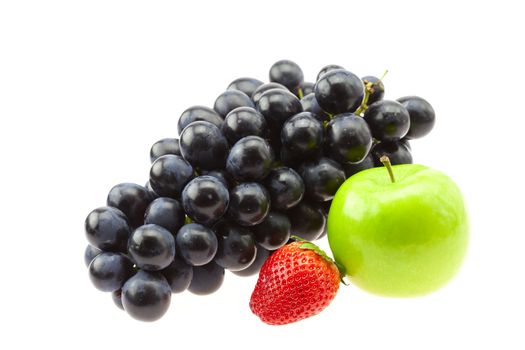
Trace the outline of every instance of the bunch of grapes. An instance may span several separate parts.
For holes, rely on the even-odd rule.
[[[149,182],[144,186],[128,183],[118,184],[109,191],[106,206],[94,210],[86,217],[85,228],[89,244],[84,254],[91,281],[100,291],[111,292],[116,304],[134,318],[145,321],[152,321],[162,317],[169,307],[171,295],[187,290],[198,295],[212,294],[222,286],[226,269],[240,276],[249,276],[257,273],[270,254],[288,242],[292,233],[311,242],[326,235],[327,215],[332,198],[345,179],[360,171],[381,165],[380,156],[388,156],[392,164],[412,163],[409,140],[426,135],[434,125],[434,111],[427,101],[415,96],[401,98],[396,101],[383,100],[385,90],[382,80],[372,76],[360,78],[340,66],[328,65],[320,71],[315,84],[304,81],[302,69],[294,62],[283,60],[275,63],[269,71],[270,84],[251,78],[235,79],[216,100],[213,108],[193,106],[183,112],[178,122],[179,138],[166,138],[155,143],[150,150],[151,165]]]

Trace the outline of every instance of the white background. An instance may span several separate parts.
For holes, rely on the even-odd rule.
[[[1,1],[0,8],[0,143],[1,160],[0,291],[1,348],[106,349],[267,349],[271,347],[365,349],[525,349],[525,250],[523,153],[524,108],[523,12],[512,2],[466,2],[318,1],[314,3],[287,1],[191,1]],[[270,64],[285,57],[301,64],[307,80],[313,81],[320,67],[335,62],[360,75],[380,75],[387,67],[390,71],[386,79],[387,99],[416,93],[430,100],[437,113],[437,124],[430,136],[412,143],[415,161],[444,171],[457,181],[464,193],[471,215],[471,242],[468,257],[459,275],[444,289],[428,297],[402,300],[374,297],[352,286],[342,289],[331,306],[318,316],[283,328],[267,326],[250,313],[248,302],[256,278],[241,279],[228,273],[221,291],[209,296],[173,295],[170,311],[161,321],[149,324],[135,321],[113,306],[110,295],[96,291],[90,284],[83,261],[84,244],[83,221],[91,209],[104,204],[108,190],[118,182],[146,182],[149,171],[149,146],[159,138],[176,136],[176,119],[185,108],[195,104],[211,105],[232,79],[247,75],[266,80]]]

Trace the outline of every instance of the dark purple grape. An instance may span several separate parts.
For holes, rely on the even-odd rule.
[[[228,142],[220,130],[214,125],[208,122],[202,121],[192,123],[185,128],[181,134],[180,143],[181,152],[184,158],[194,167],[199,169],[208,170],[219,169],[224,168],[225,163],[228,152]]]
[[[224,221],[222,221],[213,227],[216,232],[218,237],[218,249],[214,261],[219,265],[226,269],[233,271],[237,271],[247,268],[255,260],[256,254],[256,249],[255,242],[250,231],[243,227]]]
[[[268,132],[268,129],[265,118],[256,109],[249,107],[239,107],[230,112],[226,117],[222,129],[223,134],[232,145],[242,138],[251,135],[258,136],[263,138],[267,136]]]
[[[86,266],[89,267],[89,265],[93,259],[101,253],[102,253],[102,250],[99,249],[88,244],[84,252],[84,261]]]
[[[312,241],[321,236],[326,228],[326,216],[323,211],[319,206],[305,201],[303,201],[287,212],[289,218],[291,223],[291,230],[292,234],[300,237],[306,240]]]
[[[344,171],[340,164],[329,158],[321,158],[315,160],[309,161],[303,164],[300,169],[299,173],[303,179],[305,186],[305,194],[311,199],[318,202],[328,201],[332,199],[339,188],[346,179]]]
[[[300,87],[301,94],[296,95],[300,98],[302,98],[307,95],[314,92],[315,84],[310,82],[303,82]]]
[[[106,292],[112,292],[120,289],[126,280],[131,277],[134,273],[133,263],[131,259],[122,253],[102,252],[92,260],[89,266],[89,274],[91,281],[97,289]]]
[[[205,265],[196,267],[193,268],[193,276],[192,280],[188,289],[191,293],[198,295],[207,295],[216,292],[221,286],[224,280],[224,276],[225,272],[224,269],[213,261]]]
[[[350,113],[338,115],[327,124],[326,133],[326,141],[327,155],[339,162],[344,163],[359,163],[364,159],[371,149],[373,140],[371,132],[367,124],[363,118]]]
[[[220,128],[222,127],[223,119],[216,111],[208,107],[202,106],[194,106],[185,110],[180,117],[178,121],[178,134],[181,135],[184,128],[193,122],[198,121],[204,121],[209,122]]]
[[[146,224],[153,224],[158,225],[170,231],[172,235],[175,235],[180,228],[184,224],[185,214],[182,205],[177,200],[170,198],[162,197],[154,200],[146,210],[144,222]]]
[[[226,162],[226,170],[238,181],[258,181],[264,179],[268,174],[271,169],[274,159],[274,153],[266,140],[256,136],[247,136],[238,141],[231,149]]]
[[[384,96],[385,92],[385,90],[383,82],[378,78],[374,76],[366,76],[362,78],[362,80],[366,87],[368,83],[372,83],[373,84],[371,92],[369,96],[367,104],[370,105],[375,102],[382,100]]]
[[[275,250],[286,244],[290,237],[291,233],[291,225],[290,221],[286,215],[282,213],[274,211],[270,211],[264,221],[253,227],[254,238],[257,243],[266,249],[271,250]]]
[[[343,163],[342,165],[345,172],[346,177],[348,178],[353,175],[359,172],[367,169],[372,168],[375,166],[373,157],[371,153],[370,153],[359,163]]]
[[[210,171],[202,171],[202,175],[212,176],[213,177],[217,179],[228,189],[234,186],[235,182],[232,178],[230,174],[229,174],[224,170],[212,170]]]
[[[260,270],[263,265],[271,254],[272,252],[266,249],[259,245],[256,245],[257,252],[256,257],[253,263],[245,269],[238,271],[232,271],[233,274],[244,277],[251,276],[259,273]]]
[[[322,147],[324,130],[323,125],[316,119],[312,113],[308,112],[302,112],[289,118],[284,124],[281,131],[281,144],[294,154],[302,155],[304,157],[310,156]]]
[[[182,227],[177,234],[176,239],[177,252],[185,262],[193,266],[201,266],[210,262],[216,255],[218,247],[218,241],[214,232],[210,229],[200,224],[190,223]]]
[[[144,218],[144,214],[147,208],[153,199],[148,190],[144,187],[137,184],[129,183],[122,183],[113,187],[110,191],[107,198],[107,206],[113,207],[118,209],[124,213],[128,220],[130,227],[134,228],[142,225]]]
[[[331,64],[326,66],[321,69],[317,76],[316,81],[319,81],[320,77],[326,73],[333,70],[340,69],[344,69],[343,67],[338,65]]]
[[[154,199],[159,198],[159,195],[155,192],[151,186],[151,184],[149,180],[148,180],[145,185],[144,187],[147,189],[150,194],[150,196]]]
[[[194,221],[206,225],[211,225],[223,216],[228,208],[229,200],[229,195],[228,190],[217,178],[210,176],[200,176],[195,178],[187,184],[182,193],[182,203],[186,214]]]
[[[410,117],[406,108],[400,103],[396,101],[382,100],[370,105],[364,114],[364,118],[370,128],[371,131],[374,138],[380,141],[398,141],[406,135],[410,127]]]
[[[300,101],[305,112],[311,112],[315,117],[315,118],[321,122],[325,122],[330,120],[332,118],[329,114],[322,110],[317,101],[315,98],[315,93],[311,93],[309,94],[304,96]]]
[[[257,104],[264,92],[265,92],[272,89],[279,89],[287,91],[289,90],[284,86],[282,84],[270,82],[271,83],[267,83],[260,86],[252,93],[251,97],[254,104]]]
[[[241,107],[254,107],[254,103],[252,101],[250,97],[243,92],[236,90],[227,90],[218,96],[214,104],[214,110],[220,115],[224,118],[229,113],[236,108]]]
[[[112,299],[114,303],[119,309],[124,310],[124,308],[122,302],[122,292],[119,288],[119,290],[112,292]]]
[[[271,129],[279,129],[287,119],[301,112],[302,112],[302,106],[299,99],[293,94],[288,91],[280,89],[272,89],[263,93],[257,103],[257,109],[265,118]]]
[[[287,87],[291,91],[295,93],[297,92],[304,80],[304,75],[301,69],[295,62],[288,60],[280,60],[272,65],[270,69],[269,76],[271,82],[276,82],[281,84]]]
[[[132,317],[137,320],[150,322],[160,319],[167,311],[169,307],[171,299],[171,290],[169,284],[161,273],[155,272],[139,271],[136,275],[129,279],[124,285],[122,289],[122,303],[125,311]]]
[[[152,163],[161,156],[168,154],[181,155],[180,150],[179,144],[179,140],[175,138],[165,138],[160,140],[153,144],[150,150],[150,159]]]
[[[127,246],[127,242],[130,236],[131,232],[127,219],[123,212],[118,209],[111,207],[101,207],[92,211],[85,220],[85,231],[87,239],[91,245],[101,250],[116,252],[126,252]]]
[[[293,169],[286,167],[281,167],[272,170],[265,181],[265,186],[270,195],[272,208],[280,210],[287,210],[298,204],[302,199],[305,191],[304,182],[298,173]]]
[[[435,122],[435,112],[431,105],[427,101],[420,97],[414,96],[406,96],[408,97],[403,97],[397,100],[399,102],[407,109],[410,117],[410,129],[405,137],[408,139],[420,138],[428,134],[434,126]]]
[[[257,88],[263,84],[263,82],[259,80],[253,78],[243,77],[244,78],[239,78],[230,83],[227,89],[228,90],[236,90],[240,91],[244,93],[248,96],[251,97],[253,93]]]
[[[150,271],[157,271],[166,268],[173,260],[175,256],[175,240],[172,234],[167,230],[160,226],[152,224],[147,224],[136,229],[131,236],[128,245],[128,250],[131,257],[137,264],[139,268]]]
[[[383,165],[379,159],[383,156],[388,156],[392,165],[405,164],[409,164],[413,163],[412,156],[409,149],[401,142],[381,142],[372,148],[371,152],[374,160],[375,165],[378,167]]]
[[[189,286],[191,282],[193,275],[193,269],[191,265],[189,265],[180,258],[176,257],[172,263],[167,267],[160,271],[167,281],[170,286],[172,293],[180,293],[186,290]]]
[[[352,73],[342,69],[336,69],[323,74],[317,82],[315,89],[315,95],[316,99],[323,110],[334,115],[344,113],[356,111],[363,101],[364,93],[364,84],[357,76]]]
[[[242,183],[232,189],[230,193],[230,204],[228,210],[228,216],[242,226],[252,226],[260,223],[264,220],[270,209],[270,199],[269,194],[265,188],[261,184],[252,182],[253,183]]]
[[[194,176],[194,171],[192,166],[186,160],[179,156],[171,155],[166,155],[157,159],[152,165],[150,172],[150,183],[153,190],[161,197],[180,198],[182,190],[185,186]]]

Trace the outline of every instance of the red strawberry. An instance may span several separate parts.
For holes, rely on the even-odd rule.
[[[335,264],[322,250],[312,243],[308,242],[293,242],[282,247],[273,253],[264,264],[261,269],[257,283],[251,297],[250,306],[252,312],[264,322],[273,325],[280,325],[295,322],[317,314],[327,307],[334,298],[338,290],[341,277],[340,272]]]

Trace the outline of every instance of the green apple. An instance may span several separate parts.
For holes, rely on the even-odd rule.
[[[446,284],[458,272],[466,253],[469,236],[468,217],[463,198],[457,185],[445,174],[422,165],[412,164],[390,166],[388,159],[382,159],[386,167],[372,168],[353,175],[340,187],[333,200],[328,217],[328,240],[336,262],[343,266],[353,283],[366,291],[385,296],[406,297],[423,295],[433,292]]]

